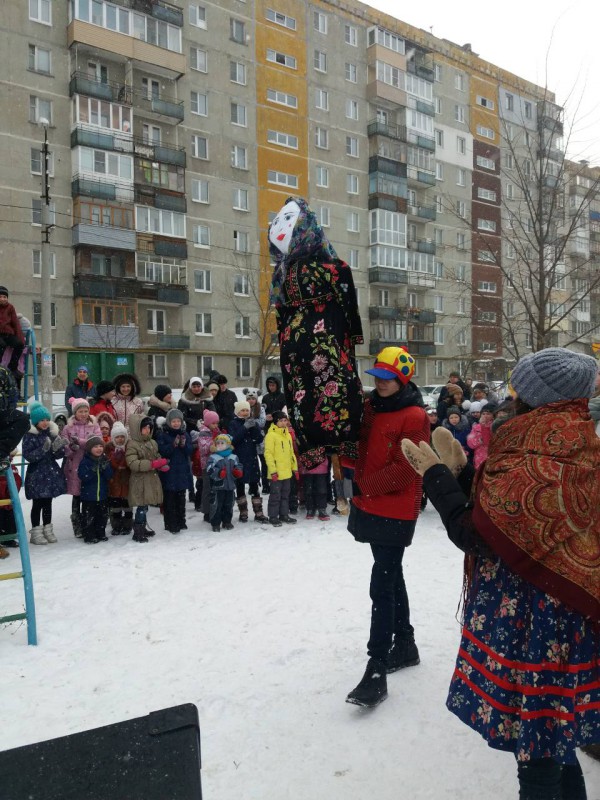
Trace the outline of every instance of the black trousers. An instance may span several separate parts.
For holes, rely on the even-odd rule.
[[[106,527],[108,520],[109,507],[107,501],[82,501],[81,505],[82,525],[82,531],[84,540],[89,541],[93,539],[100,539],[106,535]]]
[[[305,474],[303,477],[304,499],[307,513],[313,514],[317,511],[326,511],[327,506],[328,474]]]
[[[574,765],[559,764],[550,758],[542,758],[518,763],[519,793],[519,800],[587,800],[587,796],[584,777],[578,760]]]
[[[268,505],[268,517],[271,518],[288,516],[290,511],[290,492],[292,478],[281,480],[271,481],[270,486],[270,491]]]
[[[168,531],[179,531],[186,522],[186,490],[177,491],[165,490],[163,494],[164,527]]]
[[[15,335],[4,333],[0,335],[0,359],[8,347],[12,348],[12,354],[7,367],[10,371],[16,371],[20,357],[24,349],[24,344],[20,342],[19,338]]]
[[[217,526],[223,523],[231,523],[233,514],[234,494],[234,490],[217,490],[211,489],[210,500],[210,522],[212,526]]]
[[[31,517],[31,523],[34,528],[40,525],[40,517],[44,525],[49,525],[52,520],[52,498],[37,498],[32,500]]]
[[[246,495],[245,488],[247,484],[248,486],[249,493],[251,497],[260,497],[259,485],[259,481],[245,482],[243,477],[239,479],[236,479],[236,498],[240,498]]]
[[[370,586],[370,595],[372,602],[370,637],[367,647],[368,655],[386,663],[395,636],[402,638],[412,638],[415,632],[410,622],[410,612],[408,596],[404,579],[402,564],[405,546],[391,546],[371,544],[374,561]]]

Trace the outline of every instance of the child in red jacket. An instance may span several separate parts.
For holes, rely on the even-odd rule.
[[[24,349],[25,343],[23,333],[14,307],[8,300],[8,291],[6,287],[0,285],[0,362],[4,353],[7,348],[12,348],[12,354],[7,365],[8,370],[12,373],[16,380],[20,380],[21,375],[18,371],[19,360]]]
[[[6,506],[3,502],[0,506],[0,536],[14,534],[16,538],[17,528],[12,506],[10,502]],[[0,542],[0,559],[8,558],[10,554],[6,548],[11,548],[18,547],[18,540],[15,538]],[[0,476],[0,501],[10,501],[10,497],[7,479],[4,474]],[[11,464],[11,469],[16,483],[17,491],[20,491],[22,483],[17,467]]]

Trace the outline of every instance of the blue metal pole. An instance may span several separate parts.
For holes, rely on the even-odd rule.
[[[6,479],[17,529],[22,568],[24,585],[26,618],[27,622],[28,645],[37,645],[37,634],[32,572],[28,544],[26,534],[26,528],[19,496],[11,467],[9,466],[5,471]]]

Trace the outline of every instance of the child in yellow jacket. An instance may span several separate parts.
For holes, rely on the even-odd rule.
[[[298,467],[294,452],[292,439],[288,429],[289,423],[287,415],[282,411],[274,411],[272,417],[272,423],[265,437],[264,450],[264,455],[270,482],[270,490],[268,506],[268,512],[269,522],[274,526],[279,527],[284,522],[290,524],[296,523],[296,519],[289,515],[289,501],[292,477],[298,480]]]

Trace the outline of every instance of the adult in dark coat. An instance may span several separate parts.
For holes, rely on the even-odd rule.
[[[219,415],[221,427],[227,430],[229,422],[232,420],[235,414],[234,407],[237,401],[237,397],[234,392],[227,388],[228,380],[224,375],[220,375],[216,381],[219,387],[219,392],[214,399],[214,407]]]
[[[261,404],[265,407],[266,421],[269,425],[272,421],[272,415],[274,411],[283,411],[286,404],[285,396],[281,390],[281,384],[278,378],[274,376],[268,376],[266,383],[266,390],[261,399]]]
[[[262,522],[269,522],[264,514],[259,489],[259,483],[261,475],[260,465],[257,451],[263,441],[263,435],[258,420],[252,417],[249,403],[245,401],[238,401],[235,406],[236,414],[229,424],[228,430],[236,454],[243,467],[243,477],[236,480],[236,497],[241,523],[248,520],[248,503],[244,486],[248,483],[255,520]]]
[[[203,414],[205,409],[215,411],[216,409],[210,392],[204,388],[203,383],[200,377],[192,376],[184,385],[182,395],[176,407],[183,413],[184,420],[188,431],[197,430],[197,423],[203,419]]]
[[[448,384],[442,388],[438,397],[438,414],[441,422],[445,416],[445,410],[449,404],[452,406],[453,402],[448,402],[444,405],[441,405],[449,399],[449,392],[448,387],[451,385],[459,386],[462,391],[463,399],[469,400],[471,396],[471,388],[460,378],[460,373],[454,371],[449,374]]]
[[[94,385],[88,376],[88,368],[84,365],[80,365],[77,370],[77,375],[73,381],[66,387],[65,394],[65,404],[68,416],[72,415],[72,409],[70,401],[72,397],[86,400],[92,399],[94,392]]]
[[[355,446],[358,439],[363,403],[362,387],[356,367],[355,346],[364,342],[352,272],[348,264],[340,260],[306,201],[300,198],[290,197],[269,227],[270,254],[275,261],[272,286],[272,299],[276,308],[280,350],[280,360],[287,406],[291,424],[295,432],[301,465],[310,470],[326,459],[326,450],[335,452]]]
[[[29,416],[16,409],[19,398],[19,393],[15,379],[11,372],[5,367],[0,366],[0,469],[8,468],[10,464],[10,454],[21,440],[29,428]]]
[[[192,439],[186,428],[182,412],[178,409],[173,409],[167,413],[165,422],[156,438],[160,455],[169,460],[169,471],[160,473],[164,496],[163,504],[165,529],[173,533],[179,533],[182,529],[186,529],[185,498],[190,483],[191,467],[190,461],[193,449]],[[179,420],[180,424],[174,421]]]

